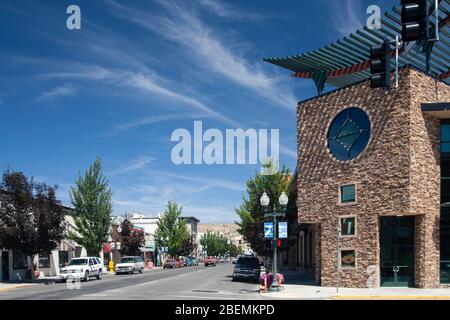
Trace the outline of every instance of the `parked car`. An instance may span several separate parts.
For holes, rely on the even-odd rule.
[[[191,258],[192,264],[192,266],[198,266],[198,260],[195,258]]]
[[[251,280],[255,282],[259,281],[261,270],[260,262],[258,258],[253,256],[242,256],[237,259],[234,270],[233,275],[233,281],[237,281],[243,279],[247,280]]]
[[[124,273],[128,273],[132,274],[137,271],[142,274],[144,267],[144,262],[141,256],[126,256],[122,257],[120,263],[116,264],[115,269],[115,273],[117,274]]]
[[[207,256],[204,261],[205,267],[212,265],[212,266],[216,266],[216,258],[212,256]]]
[[[173,269],[177,267],[176,264],[176,263],[175,259],[166,259],[166,261],[164,263],[163,268],[166,269]]]
[[[175,260],[176,264],[176,268],[179,268],[184,267],[184,260],[180,258],[176,259]]]
[[[186,257],[184,258],[185,262],[185,266],[188,267],[189,267],[193,266],[192,262],[192,258],[190,257]]]
[[[237,258],[235,257],[234,256],[231,260],[232,264],[236,264]]]
[[[59,277],[62,282],[66,282],[68,278],[69,279],[74,279],[72,278],[88,281],[90,277],[95,277],[100,280],[102,279],[103,269],[103,264],[98,257],[81,257],[77,258],[71,259],[66,267],[61,268]]]

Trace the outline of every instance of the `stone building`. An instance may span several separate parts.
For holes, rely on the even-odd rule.
[[[303,229],[308,228],[313,234],[309,240],[314,249],[313,259],[314,275],[317,282],[324,286],[363,287],[394,286],[437,287],[444,283],[450,283],[450,185],[447,180],[450,174],[450,90],[447,84],[411,67],[401,69],[399,86],[386,92],[382,89],[371,89],[369,80],[336,90],[298,104],[297,115],[298,142],[297,191],[298,222]]]
[[[439,1],[437,7],[430,8],[430,23],[434,25],[433,39],[419,35],[416,41],[404,38],[401,5],[386,11],[376,29],[362,27],[349,35],[315,50],[283,57],[268,57],[265,61],[291,71],[294,78],[313,80],[319,96],[297,103],[297,136],[298,156],[295,184],[291,193],[288,213],[289,225],[289,268],[311,276],[322,286],[365,287],[394,286],[414,286],[422,289],[450,285],[450,70],[449,59],[450,23],[446,1]]]

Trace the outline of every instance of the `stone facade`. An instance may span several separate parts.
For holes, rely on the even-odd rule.
[[[447,85],[411,68],[405,68],[400,71],[400,88],[391,88],[387,93],[380,89],[371,89],[368,81],[335,91],[314,99],[299,103],[297,115],[298,137],[298,207],[299,223],[316,223],[316,279],[324,286],[336,286],[337,244],[339,216],[356,216],[356,234],[352,237],[341,238],[340,248],[354,249],[356,253],[356,264],[354,269],[341,269],[340,274],[340,285],[346,287],[368,287],[371,280],[373,286],[379,286],[380,248],[379,232],[381,216],[416,216],[415,259],[415,286],[420,287],[435,287],[439,285],[439,210],[440,206],[439,119],[424,115],[421,110],[421,103],[450,101],[450,91]],[[359,107],[368,114],[371,124],[371,138],[365,150],[356,158],[350,161],[337,161],[327,149],[327,135],[329,126],[337,114],[348,107]],[[356,184],[357,201],[352,204],[339,204],[339,187],[347,184]]]

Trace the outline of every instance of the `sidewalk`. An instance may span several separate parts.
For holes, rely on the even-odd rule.
[[[286,283],[282,285],[282,290],[278,292],[261,293],[261,296],[267,299],[308,299],[331,300],[450,300],[450,288],[429,289],[407,288],[385,288],[369,289],[339,288],[338,293],[335,287],[322,287],[315,285],[313,280],[300,276],[296,273],[290,272],[284,272]]]

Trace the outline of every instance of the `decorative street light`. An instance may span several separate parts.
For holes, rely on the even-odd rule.
[[[267,220],[272,219],[273,221],[273,236],[272,240],[273,254],[272,268],[273,276],[273,281],[271,287],[271,291],[279,291],[278,281],[277,276],[277,236],[277,217],[283,218],[285,217],[286,209],[289,199],[285,192],[282,192],[278,200],[281,207],[281,212],[276,212],[275,206],[274,204],[272,212],[269,212],[270,199],[265,191],[259,200],[263,208],[264,216]]]

